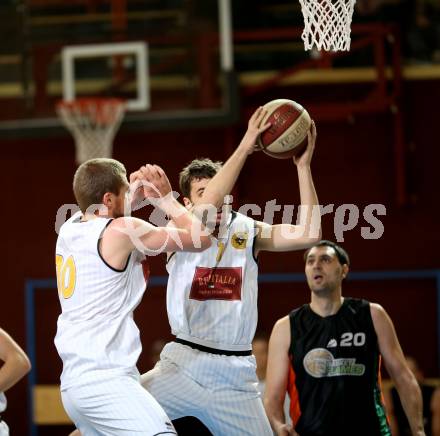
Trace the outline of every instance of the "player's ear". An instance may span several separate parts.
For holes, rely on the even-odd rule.
[[[114,197],[112,193],[108,192],[106,192],[103,196],[102,200],[102,204],[107,207],[109,207],[113,205],[114,203]]]
[[[346,264],[345,263],[342,267],[342,277],[344,280],[347,276],[349,271],[349,266]]]
[[[103,195],[101,204],[93,205],[92,205],[87,209],[86,213],[94,213],[92,214],[98,213],[98,215],[102,216],[106,216],[110,213],[108,212],[113,209],[115,204],[115,195],[109,192],[107,192]]]
[[[183,201],[186,208],[189,209],[193,206],[192,202],[191,201],[188,197],[183,197]]]

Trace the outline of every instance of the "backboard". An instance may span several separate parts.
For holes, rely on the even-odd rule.
[[[0,137],[12,137],[57,135],[64,130],[55,113],[55,104],[63,98],[69,100],[80,97],[122,98],[128,102],[128,110],[121,129],[148,129],[227,124],[237,117],[237,90],[233,66],[230,0],[205,3],[198,2],[204,7],[188,7],[188,2],[177,0],[167,3],[155,1],[106,2],[82,0],[67,3],[60,0],[30,0],[28,8],[7,10],[14,17],[16,42],[0,44],[0,65],[7,66],[1,70],[0,103]]]

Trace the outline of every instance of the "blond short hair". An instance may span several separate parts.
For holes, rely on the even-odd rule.
[[[127,184],[127,179],[126,170],[123,164],[117,160],[105,158],[95,158],[87,161],[80,165],[75,173],[73,181],[73,189],[76,200],[83,214],[92,204],[101,204],[104,194],[108,192],[119,195],[121,188]]]

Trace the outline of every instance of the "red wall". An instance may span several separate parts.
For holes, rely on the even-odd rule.
[[[321,205],[352,203],[362,207],[370,203],[383,203],[387,209],[387,217],[381,217],[385,227],[384,236],[378,240],[361,239],[360,226],[346,233],[343,244],[351,255],[353,271],[439,268],[438,181],[439,144],[434,128],[438,112],[435,108],[440,96],[440,84],[432,82],[408,84],[406,91],[406,132],[415,149],[409,157],[411,203],[403,208],[395,205],[391,117],[386,114],[360,118],[353,123],[318,123],[318,140],[312,168]],[[0,183],[3,188],[3,211],[1,215],[4,273],[0,311],[0,325],[12,334],[20,344],[25,345],[24,284],[26,279],[53,277],[56,234],[54,228],[56,211],[63,203],[74,203],[71,185],[75,167],[73,141],[67,134],[60,138],[2,141],[2,167]],[[436,298],[434,282],[428,280],[383,282],[348,282],[345,287],[346,295],[360,296],[382,303],[393,318],[404,349],[418,358],[427,376],[437,376],[436,333]],[[224,144],[228,137],[223,129],[196,130],[147,133],[120,133],[115,142],[114,157],[124,162],[129,172],[147,161],[164,166],[176,190],[178,170],[195,156],[208,156],[214,159],[225,159]],[[293,162],[276,160],[259,153],[250,157],[238,183],[238,205],[247,202],[263,205],[268,200],[277,199],[278,204],[298,204],[299,199],[296,172]],[[58,309],[56,290],[39,292],[36,300],[38,375],[38,382],[57,382],[60,372],[60,363],[52,343]],[[275,320],[297,305],[308,302],[308,291],[303,284],[263,284],[260,293],[260,328],[269,332]],[[146,295],[136,315],[146,349],[155,338],[169,336],[163,289],[153,287]],[[8,393],[10,404],[5,416],[16,434],[26,434],[25,407],[25,381]],[[261,272],[302,272],[303,264],[300,253],[264,254],[260,258]],[[151,258],[152,275],[164,275],[163,257]],[[325,238],[333,239],[333,215],[326,215],[323,221]],[[245,128],[245,124],[234,127],[237,144]],[[149,367],[146,353],[139,363],[141,371]],[[295,99],[295,94],[283,96]],[[274,216],[279,222],[281,213]]]

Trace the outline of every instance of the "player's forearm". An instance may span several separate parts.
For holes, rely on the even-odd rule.
[[[30,363],[28,359],[25,355],[18,355],[14,357],[9,359],[8,359],[0,369],[0,392],[4,392],[10,388],[14,385],[23,377],[30,371],[31,367]]]
[[[402,374],[395,382],[402,405],[410,425],[413,436],[420,436],[424,435],[422,398],[420,388],[415,378],[412,374]]]
[[[260,134],[270,127],[270,123],[262,124],[268,112],[262,107],[259,107],[254,113],[249,120],[246,132],[237,148],[220,170],[207,185],[203,193],[201,203],[213,205],[218,209],[223,203],[224,197],[230,193],[246,160],[248,156],[254,152],[257,139]]]
[[[183,238],[179,238],[187,251],[194,251],[190,248],[195,248],[197,252],[199,248],[203,249],[209,247],[211,244],[209,228],[205,227],[195,214],[191,212],[174,199],[175,198],[171,196],[162,200],[158,205],[168,216],[173,222],[175,227],[186,232],[187,237]],[[191,240],[193,246],[191,247]]]
[[[243,142],[248,140],[245,135],[242,142],[232,155],[213,178],[209,182],[204,190],[201,203],[213,205],[218,209],[223,203],[224,197],[229,194],[232,190],[248,156],[248,153],[244,146],[242,146]]]
[[[285,425],[284,405],[276,401],[265,398],[264,403],[265,411],[273,430],[276,432],[281,427]]]
[[[314,185],[310,165],[297,167],[298,173],[300,196],[301,206],[300,225],[305,226],[305,237],[309,237],[315,239],[320,239],[321,235],[321,220],[318,197]]]
[[[200,223],[195,216],[182,205],[171,195],[161,199],[156,203],[159,208],[172,220],[175,225],[175,227],[187,230],[190,230],[194,228],[194,224]]]

